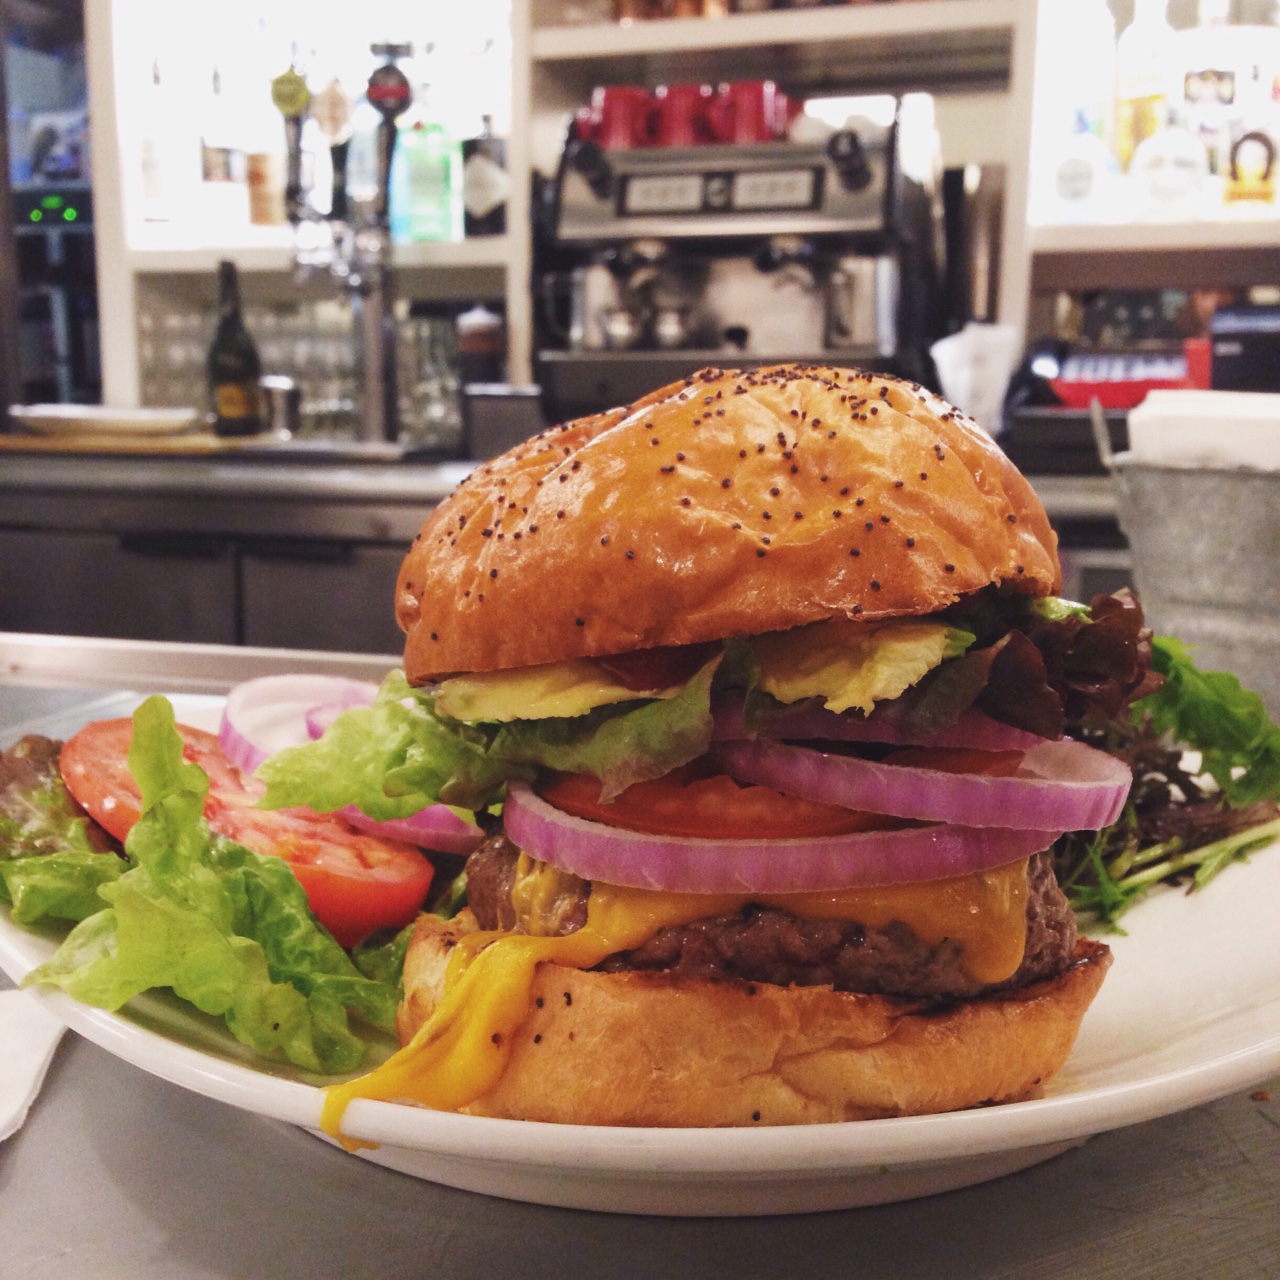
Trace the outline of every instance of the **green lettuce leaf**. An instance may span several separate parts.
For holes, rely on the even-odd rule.
[[[92,821],[69,794],[58,768],[61,743],[30,734],[0,754],[0,901],[12,905],[12,919],[21,924],[35,924],[47,920],[80,920],[104,907],[98,889],[121,875],[127,866],[113,851],[112,839]]]
[[[1171,637],[1158,636],[1152,641],[1152,667],[1166,677],[1163,688],[1133,705],[1134,716],[1152,715],[1157,731],[1169,734],[1174,740],[1202,753],[1203,769],[1214,777],[1227,801],[1236,808],[1261,800],[1280,798],[1280,728],[1273,724],[1259,695],[1242,687],[1236,677],[1225,672],[1202,671],[1193,663],[1187,645]]]
[[[202,769],[184,761],[170,703],[151,697],[136,711],[129,763],[142,793],[142,816],[125,841],[131,869],[98,890],[109,906],[77,924],[56,954],[25,980],[55,984],[86,1003],[114,1010],[145,989],[167,987],[208,1014],[223,1017],[236,1038],[258,1052],[324,1074],[352,1071],[362,1064],[369,1046],[350,1026],[348,1010],[354,1010],[376,1027],[391,1030],[398,996],[394,986],[366,978],[310,914],[302,888],[282,860],[260,856],[210,833],[202,817],[207,781]]]
[[[438,801],[479,811],[498,798],[507,780],[532,780],[539,767],[592,774],[603,781],[602,795],[608,799],[635,782],[659,776],[705,752],[711,740],[710,690],[720,661],[719,654],[694,675],[679,694],[669,699],[599,707],[584,716],[470,726],[438,714],[431,694],[410,687],[401,672],[393,672],[383,684],[373,707],[344,711],[319,741],[275,753],[258,770],[267,785],[263,808],[302,806],[329,813],[352,804],[374,819],[406,817]]]
[[[13,921],[28,926],[48,920],[79,921],[103,909],[104,902],[98,890],[117,879],[126,871],[126,863],[112,854],[75,849],[58,852],[0,861],[0,900],[11,904]]]

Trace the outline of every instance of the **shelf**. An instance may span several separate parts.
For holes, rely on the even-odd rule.
[[[253,242],[243,242],[214,247],[173,244],[130,248],[127,253],[128,264],[136,273],[205,273],[214,271],[220,260],[230,258],[245,272],[289,272],[293,263],[292,234],[286,228],[255,238]],[[393,247],[393,265],[403,270],[506,270],[512,249],[508,236],[475,237],[458,242],[421,242]]]
[[[739,79],[765,75],[789,86],[855,85],[865,92],[891,86],[899,90],[1008,82],[1012,34],[1021,0],[900,0],[892,4],[852,4],[735,15],[716,19],[669,19],[629,24],[605,23],[537,28],[531,34],[531,53],[535,66],[554,67],[557,79],[572,79],[583,84],[685,79],[708,80],[728,73]]]
[[[1060,290],[1075,292],[1097,288],[1127,289],[1190,288],[1245,288],[1257,284],[1280,284],[1280,219],[1222,220],[1213,222],[1034,227],[1029,230],[1032,256],[1031,291],[1042,294]]]
[[[1031,248],[1036,254],[1104,254],[1113,253],[1246,250],[1280,247],[1280,218],[1219,220],[1188,223],[1143,223],[1041,226],[1031,228]]]

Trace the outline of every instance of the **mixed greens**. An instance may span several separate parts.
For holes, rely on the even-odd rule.
[[[211,833],[202,815],[208,779],[202,770],[184,760],[169,701],[151,697],[136,710],[129,764],[142,792],[142,815],[125,842],[124,857],[86,851],[82,840],[58,851],[0,858],[0,882],[17,918],[32,924],[47,918],[79,920],[57,953],[27,976],[26,983],[52,983],[85,1003],[112,1010],[149,988],[169,988],[207,1014],[221,1016],[237,1039],[259,1053],[326,1076],[364,1067],[372,1046],[358,1024],[392,1033],[399,996],[397,952],[402,960],[404,939],[393,940],[388,955],[371,946],[358,955],[365,973],[313,918],[302,888],[284,860],[259,855]]]
[[[1101,831],[1068,834],[1052,850],[1058,878],[1076,911],[1113,930],[1120,916],[1158,882],[1183,882],[1201,888],[1226,866],[1280,836],[1280,729],[1270,721],[1260,696],[1242,688],[1236,676],[1197,669],[1186,646],[1173,638],[1157,637],[1152,642],[1152,668],[1164,678],[1162,687],[1111,719],[1073,725],[1072,734],[1125,760],[1134,773],[1134,785],[1122,819]],[[1188,767],[1187,751],[1198,753],[1199,761]]]

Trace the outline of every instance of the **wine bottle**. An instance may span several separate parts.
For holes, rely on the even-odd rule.
[[[259,382],[261,367],[258,351],[245,325],[241,310],[238,278],[234,261],[219,262],[218,281],[219,320],[208,354],[207,369],[215,432],[223,436],[244,436],[259,433],[262,428]]]

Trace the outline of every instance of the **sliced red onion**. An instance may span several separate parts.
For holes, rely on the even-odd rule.
[[[1074,740],[1044,741],[1026,753],[1017,774],[1008,777],[950,773],[920,767],[875,762],[777,742],[746,740],[716,744],[713,754],[718,766],[739,780],[767,786],[803,798],[881,814],[983,828],[1007,827],[1066,830],[1097,829],[1111,824],[1121,813],[1132,782],[1131,769],[1116,758]]]
[[[905,733],[893,725],[833,712],[821,707],[805,707],[772,716],[754,737],[774,739],[874,742],[890,745],[951,747],[995,751],[1028,750],[1049,740],[1001,723],[974,709],[967,710],[950,729],[931,735]],[[713,707],[715,740],[741,739],[748,736],[743,728],[741,701],[724,699]]]
[[[315,740],[320,739],[340,714],[354,706],[370,706],[370,701],[366,699],[328,702],[310,709],[305,716],[305,727],[309,738]]]
[[[286,747],[299,745],[320,736],[337,715],[351,707],[372,705],[378,690],[373,683],[320,675],[284,675],[257,678],[234,687],[228,696],[218,736],[227,757],[244,772],[252,774],[269,755]],[[439,852],[467,854],[485,838],[481,829],[460,819],[446,806],[434,805],[406,819],[378,822],[352,807],[342,811],[342,816],[357,829],[389,839],[401,840]]]
[[[302,744],[310,740],[307,721],[308,713],[318,706],[336,703],[348,706],[373,704],[378,688],[372,683],[331,676],[291,674],[256,678],[237,685],[229,693],[220,725],[219,738],[224,750],[233,763],[247,773],[253,773],[268,756],[286,747]]]
[[[1048,847],[1062,832],[943,825],[815,838],[743,840],[739,839],[681,839],[629,831],[566,814],[535,795],[525,782],[509,783],[503,819],[510,839],[531,855],[583,878],[639,888],[692,893],[780,893],[824,891],[931,880],[967,874],[1025,858]]]
[[[478,827],[459,818],[448,806],[436,804],[405,819],[378,821],[370,818],[353,805],[339,812],[351,825],[359,830],[388,839],[399,840],[439,852],[462,855],[470,854],[485,839],[485,833]]]

